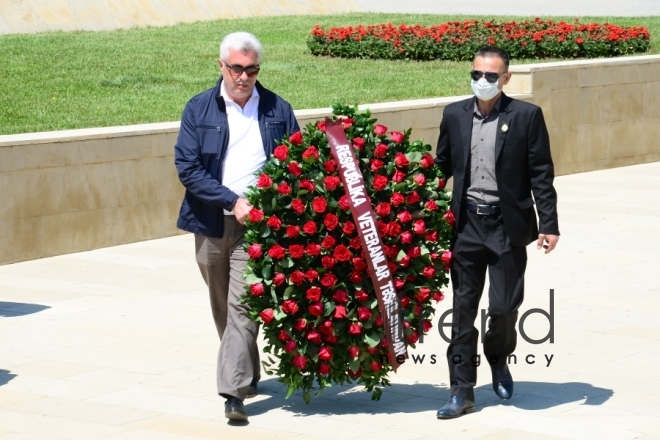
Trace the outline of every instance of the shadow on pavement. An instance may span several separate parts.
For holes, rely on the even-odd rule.
[[[27,315],[40,312],[47,309],[51,307],[38,304],[25,303],[5,302],[0,301],[0,317],[14,317]]]
[[[17,376],[18,375],[12,374],[8,370],[0,369],[0,386],[2,386],[6,384]]]
[[[250,416],[263,414],[272,409],[281,408],[301,416],[324,414],[376,414],[413,413],[438,410],[449,398],[448,386],[424,383],[406,384],[394,384],[384,390],[380,401],[371,401],[371,394],[356,386],[334,386],[325,390],[319,397],[314,397],[309,405],[304,403],[301,393],[297,393],[285,400],[286,388],[275,379],[267,379],[259,383],[259,397],[245,401],[247,411]],[[513,399],[505,402],[496,396],[490,384],[475,388],[475,396],[477,411],[486,407],[500,405],[510,406],[525,410],[541,410],[569,403],[583,401],[583,405],[601,405],[613,395],[613,391],[578,382],[558,383],[530,382],[516,382]]]

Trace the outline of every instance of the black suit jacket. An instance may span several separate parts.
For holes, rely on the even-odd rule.
[[[539,233],[559,235],[557,209],[557,195],[553,185],[554,171],[547,130],[541,109],[535,105],[510,98],[502,93],[495,149],[495,172],[505,230],[514,246],[525,246],[538,238]],[[466,201],[464,195],[470,183],[465,181],[470,165],[469,161],[475,97],[451,104],[445,108],[441,125],[435,161],[447,178],[454,176],[454,190],[452,209],[459,225],[463,205]],[[539,218],[538,226],[534,205],[535,200]],[[506,125],[509,129],[501,130]]]

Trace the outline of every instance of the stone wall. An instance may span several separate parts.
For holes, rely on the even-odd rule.
[[[183,192],[173,165],[173,148],[178,130],[178,122],[160,124],[0,136],[0,264],[44,257],[178,234],[175,224]],[[513,78],[505,91],[542,107],[550,133],[553,157],[558,175],[656,161],[660,160],[660,55],[626,58],[512,66]],[[413,139],[423,139],[435,148],[442,112],[447,104],[466,98],[462,96],[365,105],[379,121],[393,130],[413,129]],[[330,109],[297,110],[296,114],[301,126],[330,114]]]

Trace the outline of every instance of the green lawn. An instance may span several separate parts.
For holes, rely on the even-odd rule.
[[[258,36],[264,45],[264,58],[259,78],[262,83],[291,102],[295,109],[325,107],[336,101],[350,104],[379,102],[470,93],[468,73],[469,62],[425,62],[385,61],[316,58],[307,53],[306,37],[314,25],[335,26],[382,23],[386,22],[430,25],[452,20],[488,17],[388,14],[347,14],[349,15],[272,17],[184,24],[172,27],[123,30],[107,32],[48,33],[33,35],[0,35],[0,134],[5,134],[179,120],[184,105],[190,97],[214,85],[218,75],[217,63],[218,44],[224,34],[239,30],[246,30]],[[582,21],[608,21],[622,25],[645,25],[654,36],[660,33],[660,17],[622,18],[601,18],[582,18]],[[660,52],[660,45],[653,43],[652,53]]]

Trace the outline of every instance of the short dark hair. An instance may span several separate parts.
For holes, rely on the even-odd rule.
[[[507,52],[497,47],[493,46],[488,46],[480,49],[476,52],[474,56],[473,61],[478,57],[491,57],[495,56],[500,58],[504,63],[506,71],[508,71],[510,58]]]

